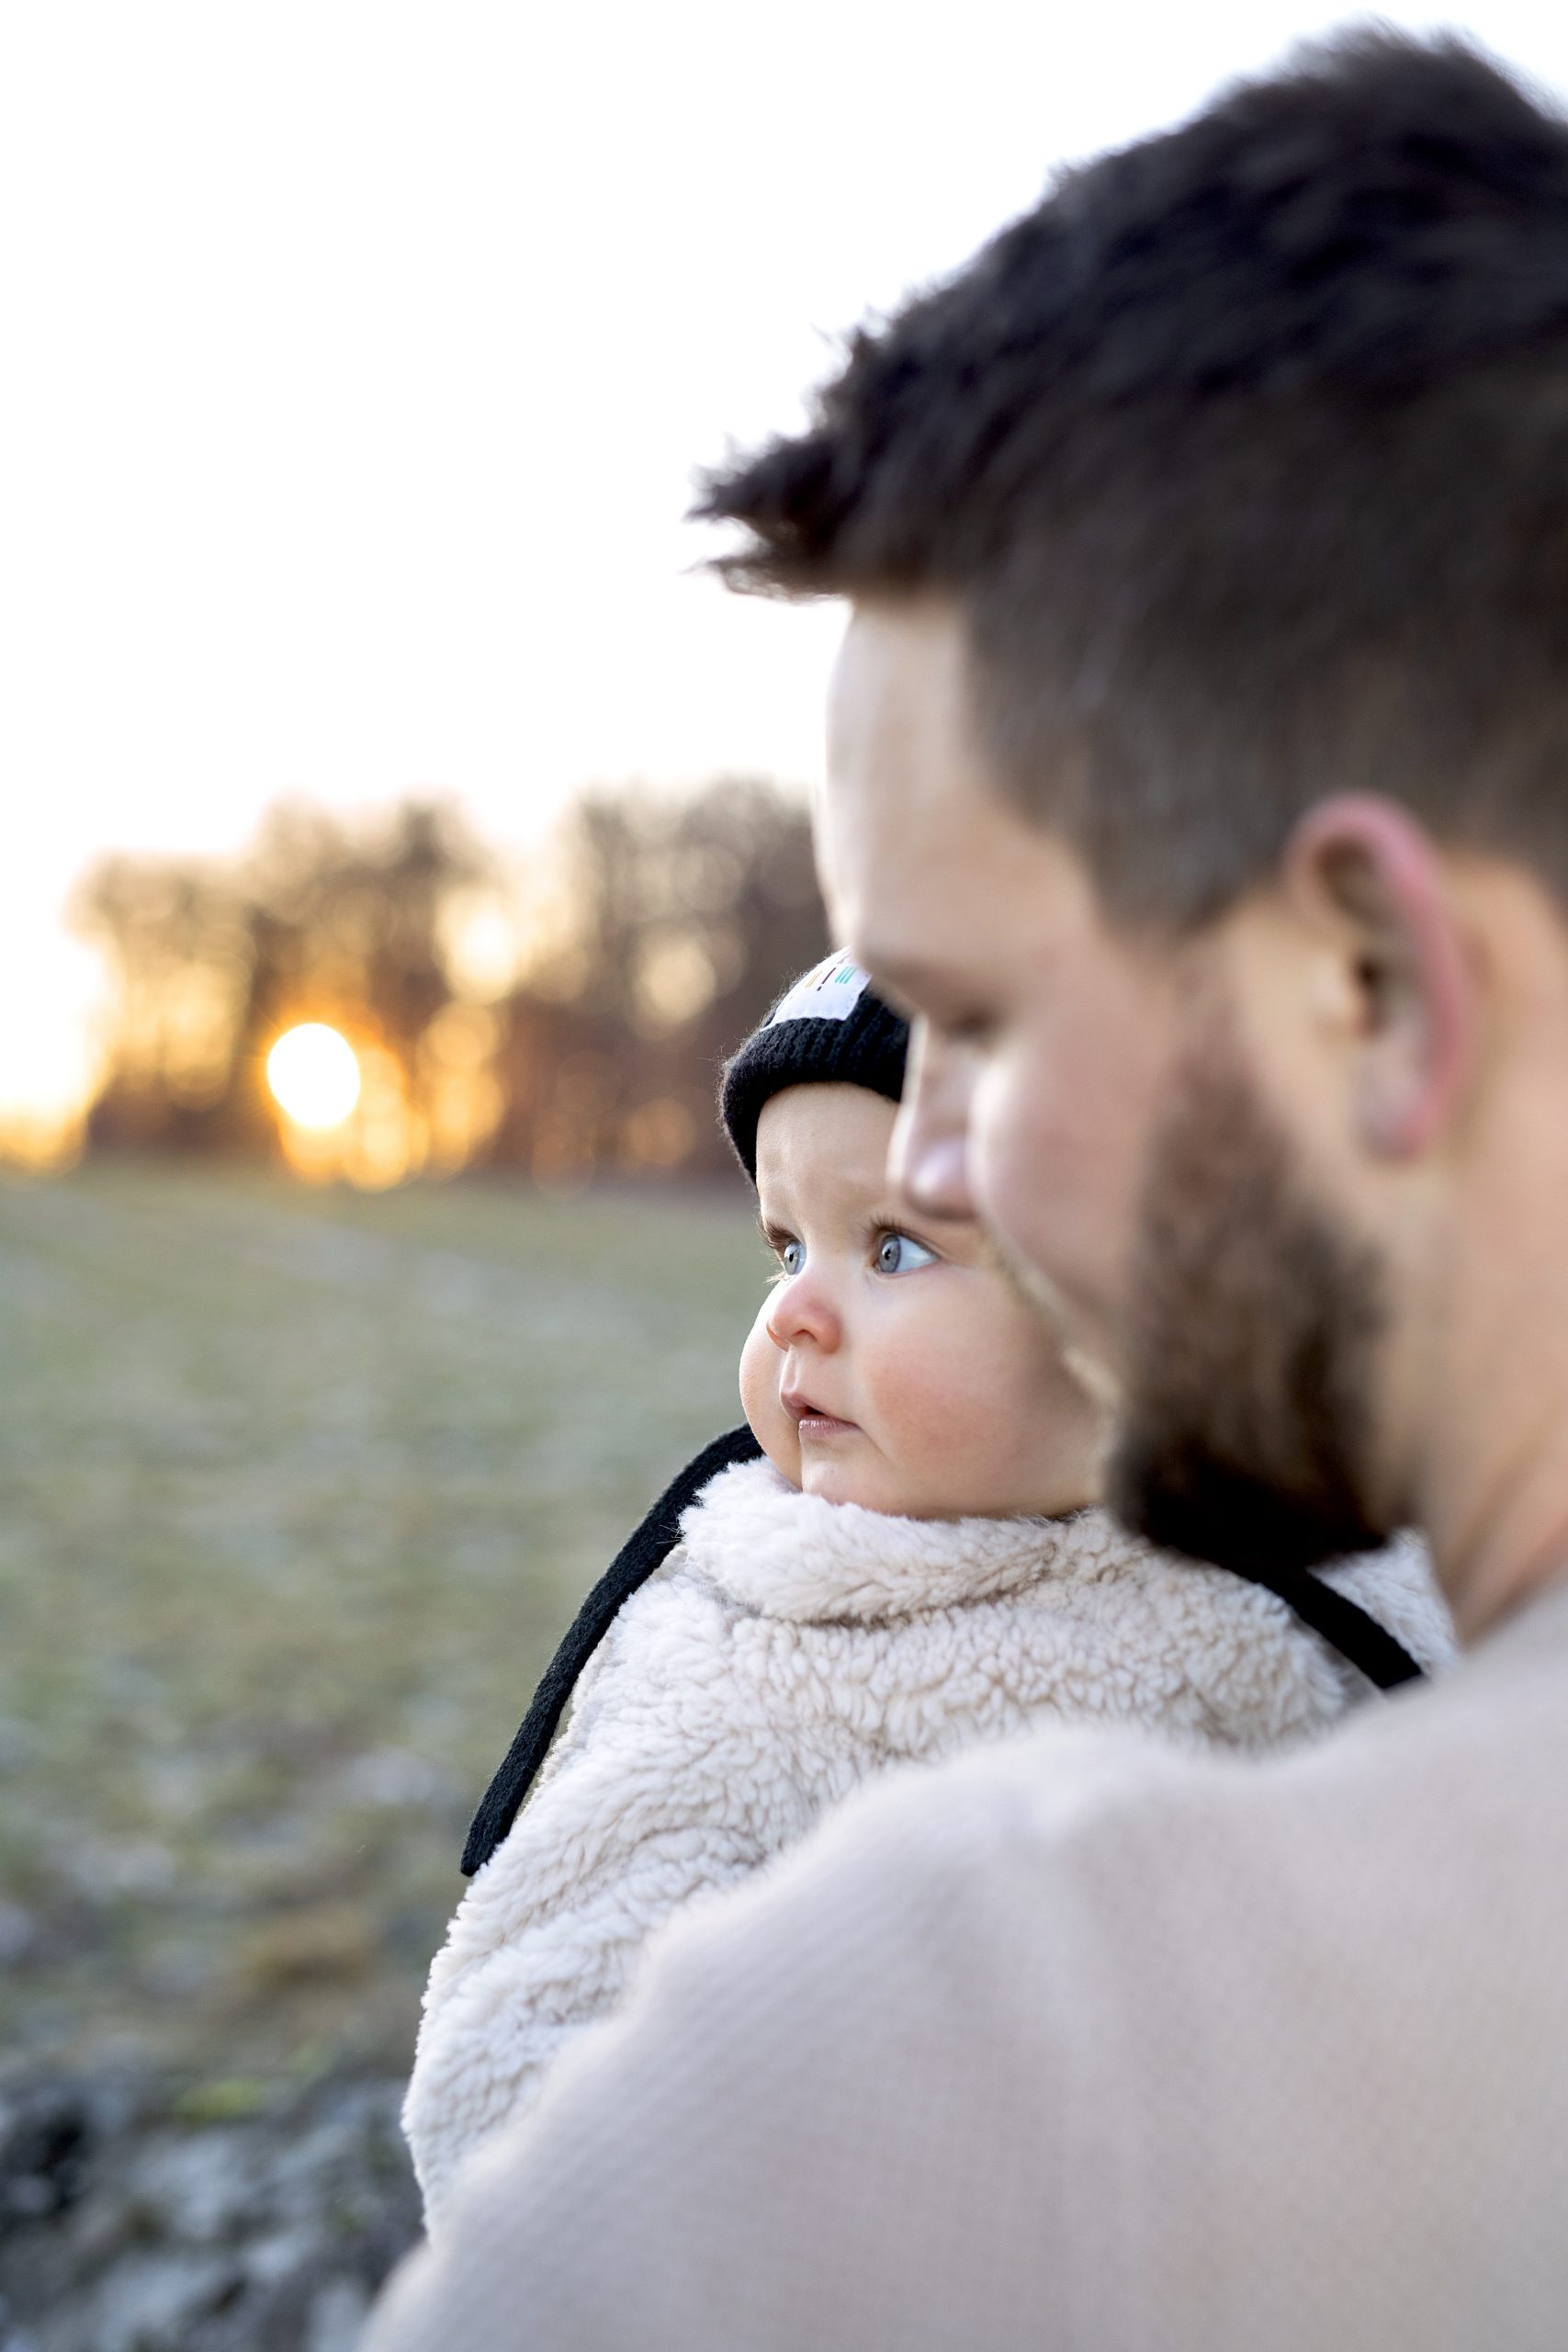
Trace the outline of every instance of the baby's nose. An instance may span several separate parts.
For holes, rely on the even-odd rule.
[[[826,1283],[809,1266],[777,1287],[766,1326],[770,1338],[784,1351],[806,1339],[825,1351],[838,1347],[842,1338],[841,1319]]]

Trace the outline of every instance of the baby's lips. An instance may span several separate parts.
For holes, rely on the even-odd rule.
[[[785,1409],[797,1424],[809,1418],[835,1422],[839,1427],[851,1428],[857,1426],[840,1415],[835,1414],[804,1393],[786,1388],[781,1391],[781,1400]]]

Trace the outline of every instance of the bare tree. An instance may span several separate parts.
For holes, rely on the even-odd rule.
[[[90,1143],[254,1152],[271,1149],[276,1125],[265,1096],[264,1058],[273,1038],[296,1021],[327,1021],[393,1057],[416,1100],[420,1082],[419,1041],[453,996],[442,943],[442,912],[448,897],[489,871],[489,861],[448,808],[406,802],[368,830],[355,829],[318,810],[288,805],[272,812],[253,848],[233,861],[159,861],[120,855],[104,861],[86,876],[74,906],[77,927],[104,949],[118,987],[107,1080],[88,1124]]]
[[[89,1144],[269,1154],[280,1133],[263,1080],[270,1043],[295,1022],[326,1021],[390,1076],[409,1166],[479,1159],[565,1184],[604,1171],[716,1171],[729,1165],[713,1112],[718,1069],[787,979],[826,948],[803,802],[763,780],[720,779],[684,797],[596,790],[571,806],[552,850],[557,921],[539,935],[511,993],[489,1008],[464,1003],[449,967],[447,917],[468,891],[498,882],[498,865],[446,806],[405,802],[367,829],[292,804],[273,811],[249,851],[231,862],[108,858],[88,876],[76,902],[78,926],[103,947],[118,986],[107,1077],[89,1122]]]

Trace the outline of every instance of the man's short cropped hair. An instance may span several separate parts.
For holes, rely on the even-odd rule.
[[[1073,837],[1121,911],[1184,924],[1204,921],[1273,867],[1294,818],[1328,790],[1374,790],[1402,798],[1442,837],[1525,858],[1568,899],[1568,123],[1461,41],[1355,30],[1298,53],[1280,74],[1231,89],[1190,123],[1069,173],[956,276],[854,342],[806,430],[705,481],[698,513],[745,526],[745,543],[720,564],[736,585],[788,593],[954,599],[969,631],[976,711],[999,776],[1026,811]]]

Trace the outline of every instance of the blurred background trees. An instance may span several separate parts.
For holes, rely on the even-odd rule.
[[[230,861],[108,856],[85,877],[74,911],[78,929],[104,953],[114,988],[104,1076],[86,1124],[88,1151],[140,1150],[287,1160],[302,1172],[379,1185],[424,1170],[502,1169],[568,1189],[601,1173],[716,1173],[729,1164],[713,1114],[718,1068],[787,979],[827,950],[805,809],[799,798],[761,780],[725,778],[679,797],[633,789],[585,793],[523,876],[510,875],[448,804],[412,800],[358,826],[296,804],[273,810],[248,851]],[[276,1038],[300,1023],[324,1023],[348,1039],[360,1067],[360,1097],[351,1115],[328,1131],[299,1125],[269,1095],[266,1057]]]

